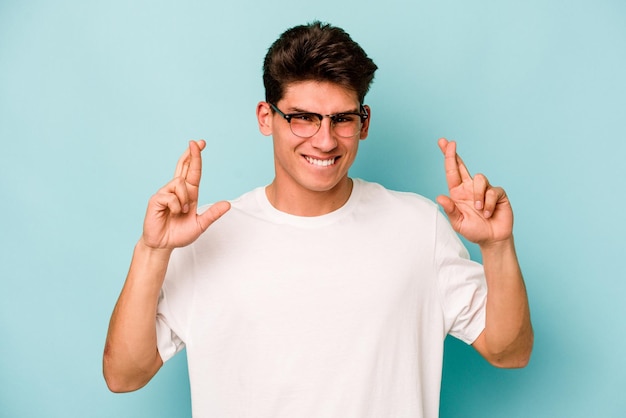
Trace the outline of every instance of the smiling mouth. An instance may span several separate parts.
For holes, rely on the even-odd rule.
[[[317,159],[307,156],[304,157],[309,164],[321,167],[325,167],[330,166],[334,164],[337,158],[338,157],[334,157],[327,159]]]

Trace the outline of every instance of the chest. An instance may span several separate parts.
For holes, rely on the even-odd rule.
[[[203,254],[198,255],[194,318],[203,318],[203,323],[196,323],[198,333],[207,327],[207,323],[236,325],[245,328],[245,333],[293,334],[296,329],[305,333],[314,333],[318,330],[341,329],[380,326],[416,317],[421,309],[436,293],[433,274],[431,240],[420,230],[398,236],[396,228],[381,224],[366,228],[353,229],[340,225],[312,230],[261,224],[254,229],[246,228],[247,233],[222,238]]]

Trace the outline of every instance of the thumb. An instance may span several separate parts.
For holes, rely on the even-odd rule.
[[[231,204],[227,201],[221,201],[214,204],[202,213],[197,216],[197,221],[203,232],[214,222],[220,218],[223,215],[231,208]]]
[[[441,206],[448,217],[451,221],[455,218],[459,216],[458,210],[453,200],[449,196],[441,195],[436,198],[437,203]]]

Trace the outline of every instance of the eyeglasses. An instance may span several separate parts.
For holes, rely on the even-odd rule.
[[[286,114],[279,109],[273,104],[269,105],[284,118],[289,123],[292,133],[297,136],[303,138],[308,138],[314,136],[320,129],[323,118],[327,117],[331,119],[331,127],[336,135],[346,138],[353,137],[358,134],[361,129],[363,123],[369,116],[366,110],[362,105],[360,106],[361,112],[346,112],[329,115],[324,115],[308,112],[302,112]]]

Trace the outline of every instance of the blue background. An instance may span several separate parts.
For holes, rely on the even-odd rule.
[[[536,337],[533,359],[527,369],[512,371],[492,368],[468,347],[451,339],[446,344],[441,417],[626,417],[625,302],[624,156],[626,149],[626,5],[625,1],[410,1],[324,0],[304,3],[268,1],[40,1],[1,0],[0,5],[0,334],[0,416],[5,417],[189,417],[189,390],[184,355],[172,360],[144,390],[130,394],[109,394],[101,376],[101,357],[109,316],[122,285],[135,241],[139,238],[147,198],[171,177],[177,159],[191,137],[207,139],[201,201],[231,198],[271,180],[273,173],[271,141],[258,132],[253,110],[263,95],[260,64],[268,47],[285,28],[319,18],[345,28],[381,67],[367,100],[373,111],[373,126],[351,174],[397,189],[418,192],[430,198],[446,192],[442,162],[435,140],[442,135],[456,140],[469,169],[486,173],[493,183],[505,186],[514,205],[516,241],[529,292]]]

